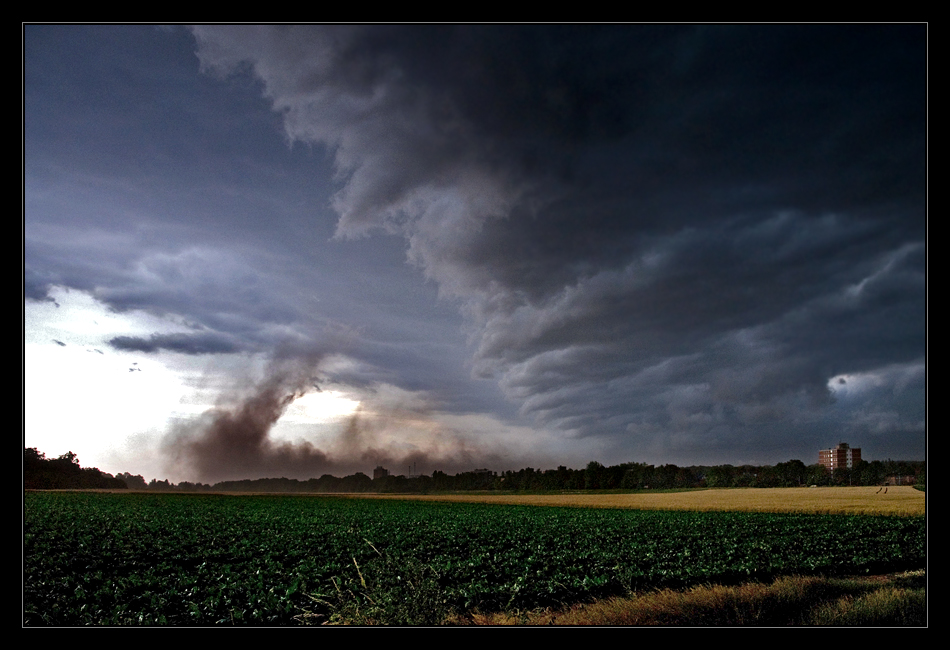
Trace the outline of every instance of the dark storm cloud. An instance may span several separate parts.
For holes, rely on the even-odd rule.
[[[789,442],[799,435],[793,422],[831,402],[827,381],[834,375],[923,358],[924,296],[926,58],[924,25],[706,27],[676,26],[324,27],[195,27],[202,67],[215,71],[253,70],[293,139],[324,144],[333,154],[341,187],[334,197],[338,237],[357,237],[377,230],[405,235],[411,260],[439,284],[442,294],[460,299],[475,350],[475,372],[497,378],[505,391],[543,421],[577,433],[648,437],[673,430],[736,448],[765,422]]]
[[[54,237],[44,233],[26,242],[28,277],[38,276],[29,267],[43,268],[50,280],[44,283],[36,282],[32,298],[49,300],[48,291],[55,286],[84,290],[115,313],[139,311],[172,318],[196,329],[207,329],[219,334],[175,335],[156,334],[150,339],[120,337],[109,342],[114,347],[152,352],[162,348],[197,354],[271,349],[285,339],[301,335],[293,330],[302,317],[291,297],[275,289],[278,283],[269,271],[259,269],[260,260],[251,253],[241,254],[204,244],[198,245],[166,241],[163,246],[125,233],[85,233],[81,236],[63,232]]]
[[[30,268],[24,268],[24,296],[25,300],[56,302],[49,294],[51,286],[51,282],[41,276]]]
[[[235,342],[228,337],[215,333],[199,333],[197,334],[154,334],[147,338],[127,336],[114,337],[108,342],[112,347],[121,350],[151,353],[161,350],[166,350],[191,355],[229,353],[240,350]]]
[[[566,439],[589,436],[608,462],[775,462],[833,445],[848,431],[922,456],[925,340],[926,25],[743,26],[518,26],[209,26],[163,30],[137,26],[28,26],[24,32],[25,299],[47,301],[61,287],[86,292],[115,313],[139,312],[166,322],[178,335],[149,324],[151,336],[106,336],[114,349],[208,355],[239,352],[274,359],[274,405],[314,378],[325,389],[371,394],[382,384],[427,395],[429,408],[458,415],[488,413],[510,424],[517,409]],[[342,471],[369,449],[402,463],[406,456],[368,441],[349,453],[272,444],[263,425],[253,428],[254,471]],[[202,441],[241,413],[240,396],[182,436]],[[286,369],[316,350],[346,358],[313,374]],[[385,427],[364,410],[358,430],[383,436]],[[440,457],[484,466],[456,445]]]
[[[341,327],[350,329],[353,341],[366,336],[368,343],[348,350],[361,360],[361,381],[368,383],[385,379],[414,389],[462,382],[464,351],[447,350],[446,341],[458,341],[458,313],[449,305],[433,306],[434,285],[421,289],[417,272],[405,266],[405,252],[399,241],[329,242],[336,220],[328,208],[331,168],[323,153],[310,147],[288,147],[279,116],[270,111],[257,82],[228,84],[198,73],[192,35],[183,28],[160,30],[147,26],[46,26],[25,28],[25,197],[26,202],[24,296],[27,300],[51,300],[52,290],[75,289],[91,294],[102,306],[120,314],[143,313],[186,327],[220,334],[218,342],[200,338],[174,343],[183,349],[211,353],[237,351],[269,355],[289,342],[307,350]],[[424,351],[422,367],[412,363],[411,349],[420,338],[442,358]],[[124,343],[154,349],[148,337]],[[401,367],[380,367],[392,361]]]

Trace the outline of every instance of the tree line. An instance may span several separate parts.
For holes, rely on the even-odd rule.
[[[305,480],[282,478],[248,479],[207,484],[184,481],[178,484],[152,479],[148,484],[141,475],[121,473],[114,477],[95,468],[80,468],[76,455],[71,452],[50,460],[35,448],[26,448],[24,455],[24,485],[26,489],[121,489],[192,492],[215,491],[343,493],[376,492],[391,493],[463,492],[468,491],[545,491],[624,490],[644,490],[719,487],[793,487],[809,485],[828,486],[872,486],[897,481],[922,487],[925,481],[925,461],[859,461],[851,468],[836,469],[832,474],[820,464],[806,465],[800,460],[781,462],[773,466],[729,465],[680,467],[673,464],[657,465],[631,462],[608,466],[592,460],[583,470],[560,466],[556,469],[539,470],[529,467],[516,471],[495,472],[487,470],[478,470],[450,475],[437,470],[430,476],[388,475],[374,479],[361,472],[340,478],[328,474]]]

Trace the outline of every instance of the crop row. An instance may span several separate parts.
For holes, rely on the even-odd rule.
[[[286,624],[340,620],[385,623],[434,623],[450,611],[522,609],[569,603],[646,588],[763,579],[785,574],[849,574],[920,568],[925,564],[925,518],[637,511],[384,501],[320,497],[54,493],[26,493],[24,520],[24,621],[26,625],[173,624]]]

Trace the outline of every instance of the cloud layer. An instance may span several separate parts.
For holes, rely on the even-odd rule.
[[[102,326],[80,343],[105,355],[145,356],[219,388],[220,405],[163,433],[172,458],[201,480],[235,476],[235,469],[300,477],[312,472],[354,471],[377,457],[399,465],[415,454],[450,467],[588,462],[710,463],[806,460],[845,437],[869,457],[922,457],[925,443],[926,207],[926,25],[738,26],[514,26],[208,26],[156,29],[134,26],[28,26],[25,30],[25,298],[50,314],[55,287],[79,290],[116,315],[147,314],[119,332]],[[350,423],[361,442],[346,448],[346,426],[328,444],[279,442],[268,433],[316,371],[320,383],[365,401]],[[57,329],[45,323],[35,331],[66,353],[79,326]],[[270,371],[243,386],[229,369],[268,358]],[[413,417],[400,421],[404,399],[414,395]]]
[[[578,435],[635,436],[648,429],[693,435],[698,453],[708,435],[752,439],[752,429],[767,425],[795,436],[794,417],[816,418],[831,401],[828,377],[901,363],[924,363],[924,233],[925,53],[922,27],[510,27],[425,28],[195,27],[202,69],[224,74],[250,70],[260,81],[292,140],[321,144],[332,152],[339,188],[333,198],[339,237],[358,237],[377,231],[403,234],[410,259],[448,295],[459,299],[469,323],[477,376],[492,377],[538,421]]]

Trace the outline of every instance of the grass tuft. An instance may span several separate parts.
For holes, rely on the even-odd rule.
[[[924,589],[907,589],[886,587],[858,597],[850,596],[843,597],[833,603],[823,605],[814,611],[809,624],[814,625],[857,626],[920,626],[926,623],[926,598]]]
[[[446,593],[439,583],[439,576],[431,566],[415,560],[397,561],[384,553],[361,569],[354,559],[359,580],[350,580],[344,584],[336,584],[336,593],[319,597],[309,596],[314,605],[295,617],[296,622],[303,624],[415,626],[441,625],[450,615]]]

